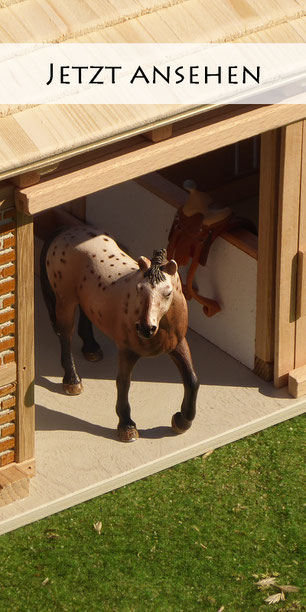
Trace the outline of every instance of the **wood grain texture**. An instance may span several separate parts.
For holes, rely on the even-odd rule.
[[[135,0],[115,2],[92,0],[71,0],[67,3],[57,0],[0,0],[0,43],[56,42],[121,43],[141,43],[228,42],[232,41],[251,42],[306,42],[305,13],[305,4],[303,0],[276,0],[270,2],[247,0],[220,0],[212,5],[211,0]],[[143,126],[148,130],[153,122],[174,117],[183,107],[164,105],[122,106],[98,105],[54,106],[48,105],[34,106],[2,105],[0,109],[1,124],[0,135],[0,169],[7,172],[13,170],[16,174],[27,165],[89,145],[94,146],[98,141]]]
[[[119,183],[158,169],[207,152],[237,141],[245,139],[266,131],[271,128],[276,128],[291,122],[296,118],[304,118],[306,111],[305,105],[276,106],[249,107],[241,113],[241,109],[237,108],[223,113],[216,123],[212,118],[204,120],[197,126],[191,127],[182,133],[178,132],[171,139],[151,144],[143,139],[142,144],[137,139],[134,145],[130,144],[125,148],[123,144],[119,155],[114,155],[107,153],[107,148],[102,149],[100,158],[97,158],[96,163],[75,165],[72,170],[59,171],[47,179],[42,179],[39,184],[20,190],[16,189],[16,204],[18,208],[28,214],[33,214],[40,211]]]
[[[19,212],[17,216],[16,271],[17,269],[16,317],[17,363],[17,389],[16,394],[17,400],[16,423],[16,461],[21,462],[33,458],[34,452],[35,417],[34,400],[34,379],[35,375],[34,368],[34,256],[33,223],[32,218]]]
[[[17,363],[14,362],[7,364],[0,367],[0,386],[15,382],[16,380],[16,364]]]
[[[170,124],[168,125],[154,129],[144,133],[144,136],[153,142],[157,142],[170,138],[172,135],[172,125]]]
[[[300,199],[300,208],[299,231],[298,242],[297,279],[297,306],[296,337],[295,369],[306,364],[306,120],[303,124],[302,168]]]
[[[295,368],[296,303],[297,259],[299,232],[299,218],[302,150],[303,122],[298,122],[282,128],[281,137],[280,183],[279,194],[277,253],[275,319],[275,355],[274,384],[278,387],[286,385],[288,381],[288,372]]]
[[[19,470],[17,466],[10,466],[0,470],[0,508],[8,504],[28,496],[29,492],[29,477],[26,476],[25,473]]]
[[[280,133],[276,129],[262,134],[261,139],[260,178],[259,209],[258,256],[257,291],[255,359],[256,372],[260,376],[261,369],[257,367],[259,363],[268,363],[267,372],[271,373],[271,366],[274,360],[274,331],[275,309],[275,286],[276,264],[277,220],[278,211],[280,148]]]
[[[291,395],[296,398],[306,395],[306,365],[301,366],[289,372],[288,383],[288,390]]]

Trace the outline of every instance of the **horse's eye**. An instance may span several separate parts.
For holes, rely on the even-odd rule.
[[[171,296],[172,292],[171,290],[169,293],[165,294],[166,295],[163,297],[168,298]]]

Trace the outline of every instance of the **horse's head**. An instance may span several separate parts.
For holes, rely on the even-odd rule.
[[[140,337],[150,339],[158,332],[160,321],[170,308],[173,299],[173,295],[175,288],[173,281],[177,271],[177,263],[173,260],[167,261],[166,253],[165,249],[158,251],[154,251],[152,260],[151,261],[145,257],[140,257],[138,261],[139,268],[142,273],[141,278],[137,283],[136,288],[136,314],[138,318],[135,323],[137,332]]]

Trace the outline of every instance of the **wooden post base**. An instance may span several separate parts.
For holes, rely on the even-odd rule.
[[[268,382],[273,380],[274,367],[274,363],[272,362],[265,361],[260,358],[256,356],[255,355],[254,370],[253,368],[254,373],[262,379]]]
[[[14,463],[0,470],[0,507],[2,507],[13,502],[26,497],[29,495],[29,489],[30,477],[34,476],[35,472],[35,463],[33,459],[19,464]]]
[[[289,372],[288,383],[288,390],[291,395],[296,398],[301,396],[306,395],[306,366],[302,366]]]

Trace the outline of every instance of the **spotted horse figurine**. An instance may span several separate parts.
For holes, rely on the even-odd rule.
[[[184,387],[184,395],[180,411],[172,416],[172,427],[176,433],[181,434],[190,428],[196,412],[196,400],[199,384],[194,370],[186,336],[188,321],[187,306],[175,260],[167,261],[166,250],[154,251],[152,261],[143,256],[136,261],[121,249],[111,237],[90,226],[80,225],[59,231],[44,245],[41,255],[41,287],[54,330],[59,337],[61,349],[61,363],[64,370],[63,384],[65,392],[70,395],[78,395],[83,389],[82,382],[77,372],[71,348],[76,308],[80,310],[78,333],[83,342],[82,351],[85,358],[91,361],[102,360],[103,354],[93,335],[92,323],[116,342],[119,354],[119,364],[117,376],[117,396],[116,411],[119,418],[118,433],[121,442],[135,441],[139,436],[135,423],[132,419],[128,396],[132,370],[140,357],[150,357],[168,353],[176,365],[181,375]]]

